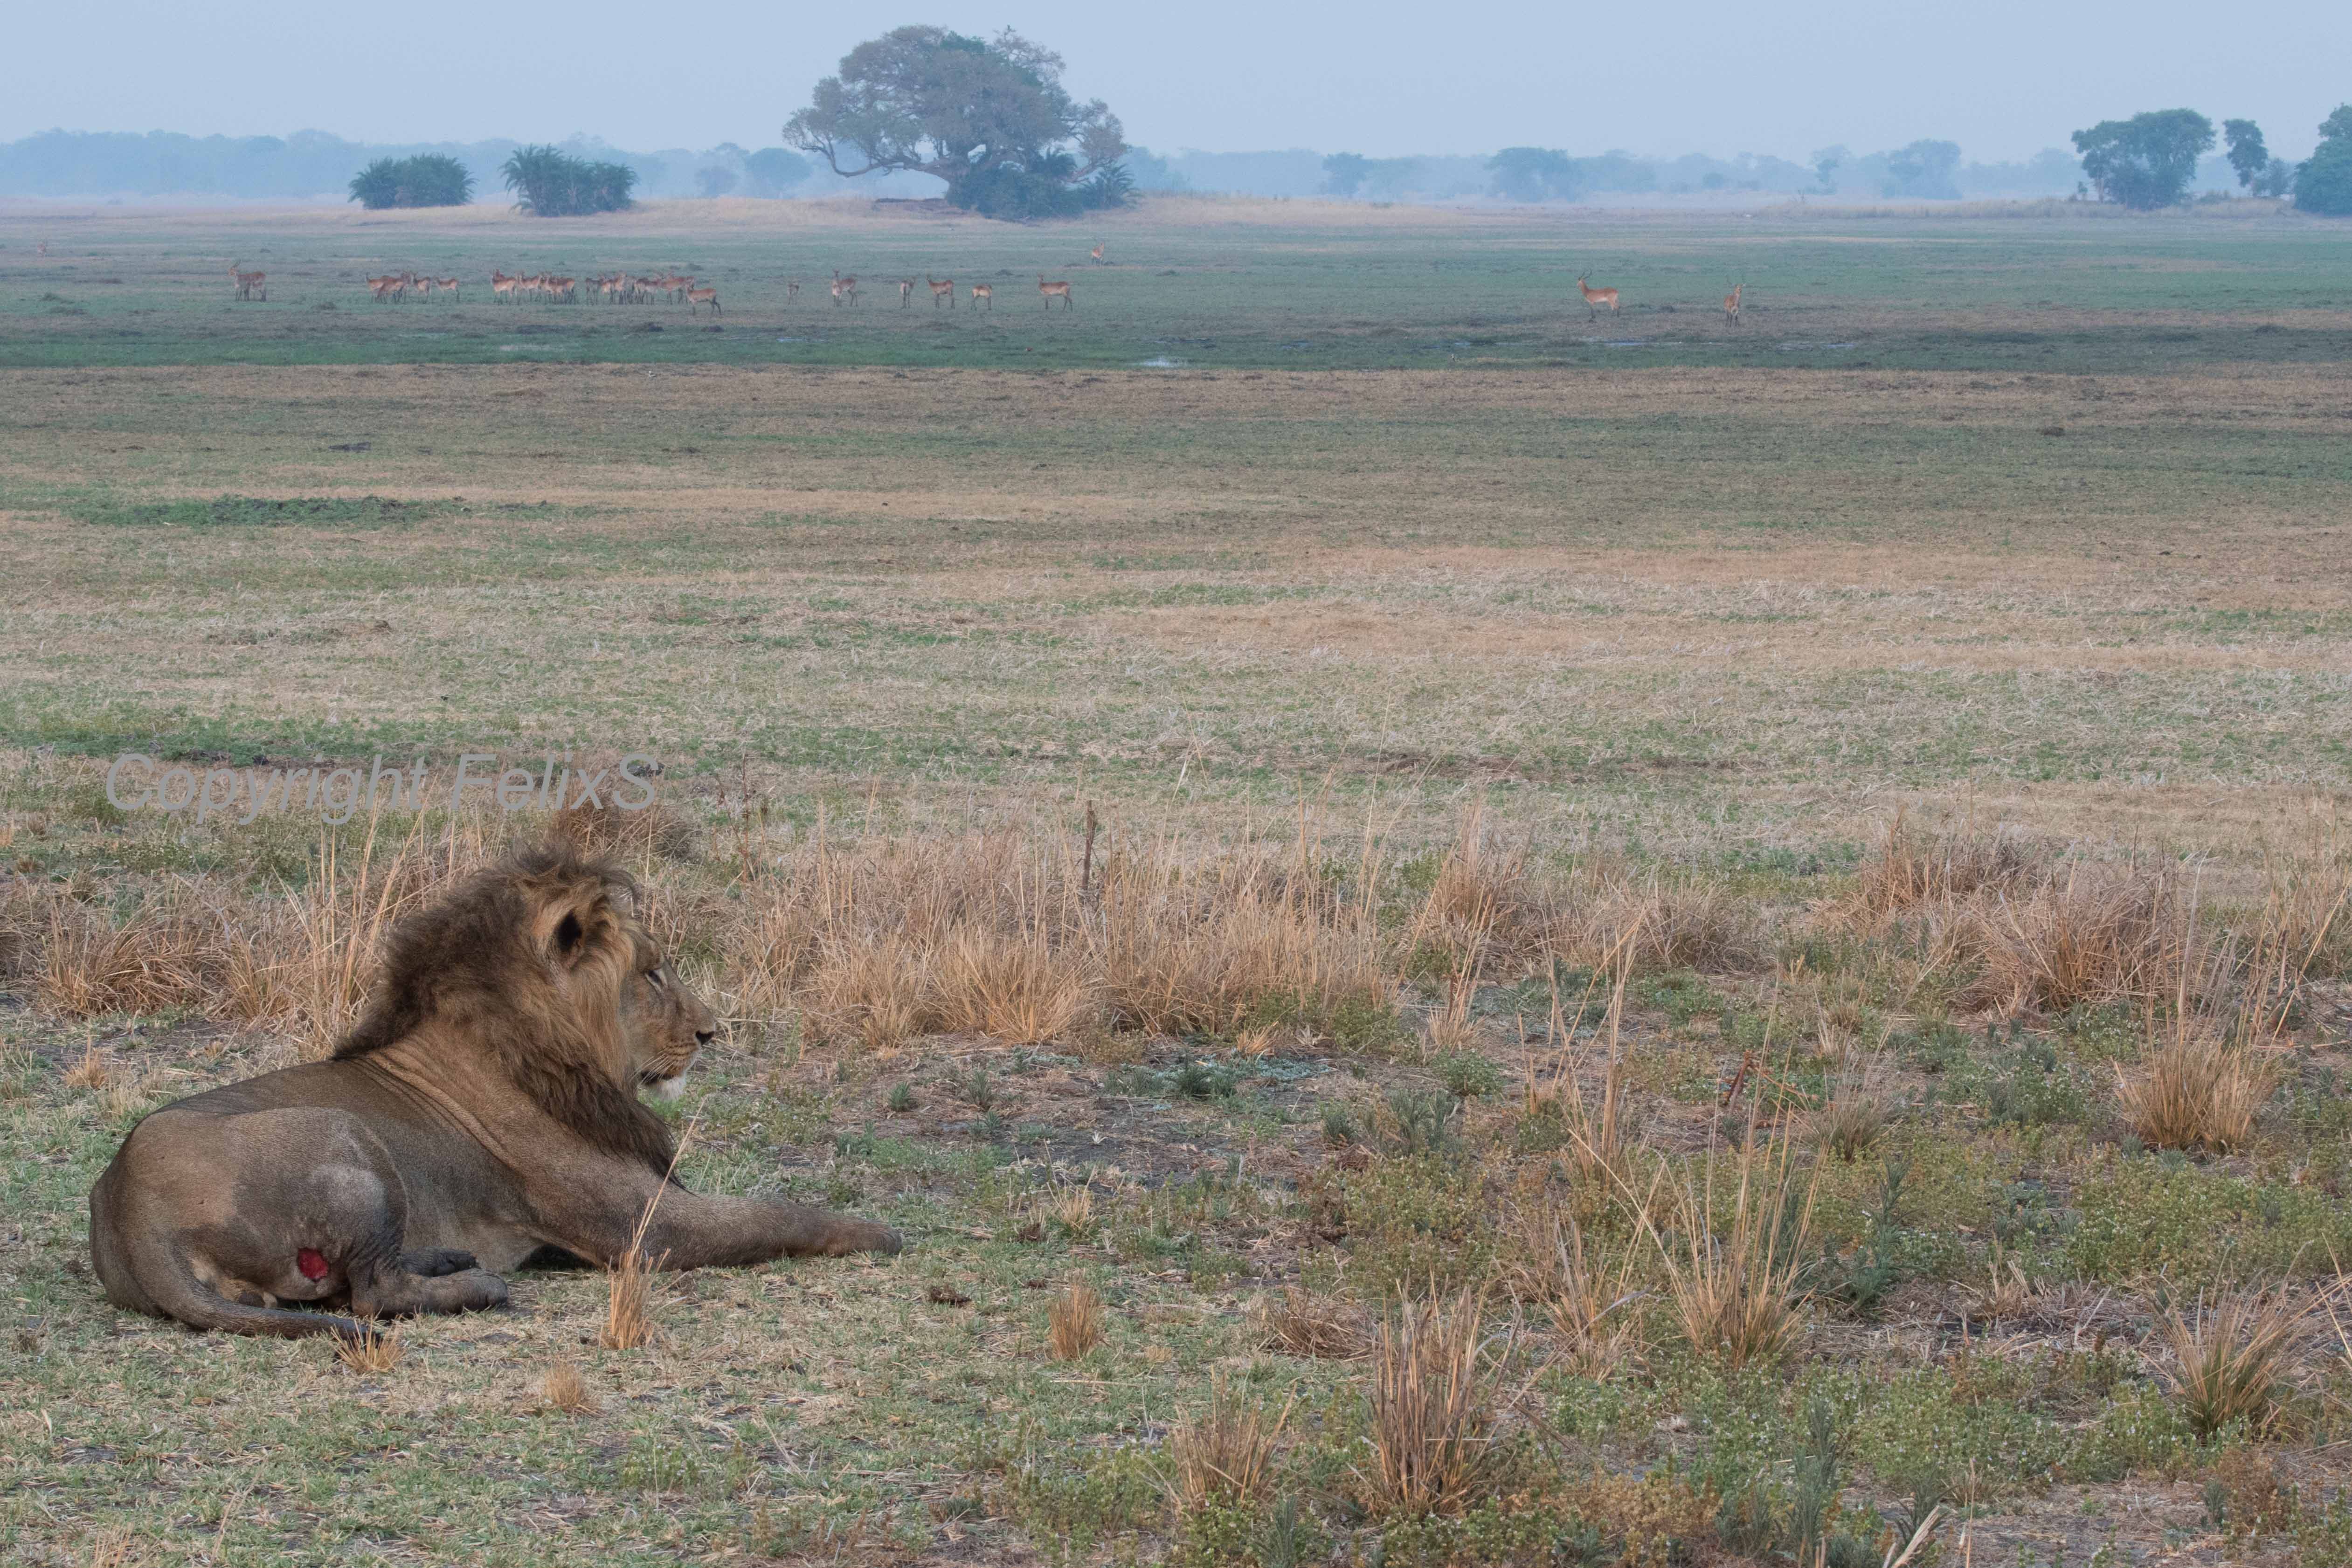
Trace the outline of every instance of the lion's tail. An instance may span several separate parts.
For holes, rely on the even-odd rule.
[[[115,1172],[111,1166],[92,1191],[90,1239],[94,1264],[108,1296],[116,1305],[178,1321],[194,1328],[293,1338],[331,1333],[353,1339],[362,1333],[359,1324],[348,1318],[322,1313],[252,1306],[230,1300],[198,1277],[185,1251],[171,1236],[149,1230],[134,1239],[134,1221],[121,1214],[111,1200]]]
[[[196,1276],[184,1250],[169,1244],[156,1249],[169,1260],[162,1270],[139,1270],[141,1284],[164,1314],[192,1327],[256,1335],[299,1338],[332,1333],[341,1338],[358,1339],[365,1332],[355,1320],[328,1313],[253,1306],[229,1300]]]

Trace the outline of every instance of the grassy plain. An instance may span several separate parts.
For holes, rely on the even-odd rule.
[[[2352,373],[2346,230],[2273,214],[1559,218],[1169,202],[1082,230],[727,202],[558,226],[498,214],[0,214],[0,1115],[5,1121],[0,1528],[27,1562],[1041,1560],[1655,1562],[1788,1556],[1825,1505],[1844,1562],[1940,1497],[1988,1562],[2341,1562],[2347,1368],[2326,1312],[2352,1147],[2336,1086],[2346,1068],[2336,814],[2352,780]],[[511,1313],[408,1325],[395,1367],[354,1373],[323,1346],[212,1342],[115,1314],[83,1270],[83,1194],[132,1119],[159,1102],[291,1057],[288,1020],[245,1009],[207,944],[314,896],[315,821],[194,825],[105,805],[103,759],[127,748],[211,766],[565,749],[657,753],[688,847],[641,862],[730,1026],[703,1085],[688,1179],[858,1206],[908,1231],[904,1259],[711,1273],[677,1281],[650,1351],[600,1349],[601,1275],[526,1274]],[[1052,955],[1079,1001],[1049,1038],[873,1038],[842,1023],[843,964],[884,939],[862,925],[795,968],[751,936],[836,854],[919,866],[991,835],[971,887],[1057,890],[1092,804],[1121,863],[1199,867],[1207,905],[1267,853],[1303,946],[1381,977],[1367,1007],[1304,973],[1179,1027],[1140,1024],[1114,915],[987,915]],[[1630,1176],[1678,1182],[1758,1122],[1816,1186],[1793,1346],[1735,1367],[1677,1312],[1673,1225],[1581,1157],[1609,1070],[1583,988],[1608,985],[1622,970]],[[1419,1520],[1382,1500],[1367,1363],[1298,1354],[1281,1305],[1396,1318],[1393,1291],[1484,1289],[1501,1404],[1487,1505]],[[2276,1284],[2299,1312],[2273,1417],[2197,1430],[2165,1325],[2199,1294]],[[2181,1029],[2212,1030],[2271,1071],[2250,1136],[2158,1148],[2130,1096]],[[1204,1507],[1170,1472],[1215,1376],[1290,1418],[1265,1495]],[[494,307],[474,287],[489,268],[690,267],[722,287],[721,332],[671,308]],[[1596,1359],[1556,1249],[1566,1217],[1625,1282],[1633,1348]],[[1076,1363],[1047,1353],[1045,1302],[1082,1275],[1107,1298],[1109,1340]],[[995,316],[900,308],[878,277],[923,270],[999,285]],[[874,907],[932,966],[968,931],[913,920],[940,901],[877,869]],[[357,277],[403,266],[465,276],[466,304],[370,305]],[[154,988],[87,989],[94,931],[153,942]],[[1895,899],[1895,871],[2003,844],[2015,862]],[[558,1360],[583,1369],[593,1412],[551,1409],[542,1379]],[[2110,955],[2078,985],[2030,977],[2069,942]],[[2291,927],[2297,984],[2279,1018],[2261,960]],[[1633,308],[1590,324],[1571,282],[1588,270]],[[1844,1159],[1828,1128],[1865,1101],[1885,1122]],[[865,303],[835,312],[819,285],[835,267],[867,277]],[[228,299],[229,262],[273,273],[268,304]],[[1037,270],[1077,280],[1076,312],[1038,308]],[[1746,323],[1711,308],[1744,276]]]

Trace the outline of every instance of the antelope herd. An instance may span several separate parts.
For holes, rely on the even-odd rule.
[[[562,303],[579,303],[583,290],[614,305],[660,300],[688,304],[691,315],[707,307],[715,315],[722,312],[717,288],[684,273],[635,275],[625,272],[584,278],[542,273],[512,276],[493,267],[490,281],[493,303],[517,303],[526,298]],[[459,279],[404,271],[364,279],[372,297],[379,302],[398,302],[413,293],[423,299],[437,290],[461,301]],[[926,275],[895,278],[902,309],[909,307],[918,281],[929,287],[936,308],[957,307],[957,280]],[[1622,308],[1619,288],[1591,287],[1588,275],[1578,275],[1576,287],[1592,321],[1605,307],[1614,317]],[[267,275],[232,263],[227,269],[239,299],[267,299]],[[1051,280],[1040,272],[1035,277],[1043,308],[1049,313],[1057,298],[1068,311],[1076,307],[1069,279]],[[828,288],[835,307],[856,305],[860,280],[835,268]],[[1721,299],[1727,323],[1741,322],[1744,279]],[[968,288],[971,308],[993,309],[993,287],[976,282]],[[786,300],[796,303],[801,290],[801,279],[785,279]],[[1103,245],[1088,253],[1091,263],[1106,265]]]

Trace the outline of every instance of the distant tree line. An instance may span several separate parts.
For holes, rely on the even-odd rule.
[[[2215,147],[2218,134],[2210,120],[2192,110],[2179,109],[2138,113],[2126,120],[2104,121],[2073,134],[2086,177],[2099,199],[2145,212],[2175,205],[2185,200],[2200,158]],[[2226,141],[2228,164],[2248,194],[2292,197],[2297,209],[2325,215],[2352,215],[2352,104],[2340,107],[2319,126],[2319,142],[2312,157],[2297,166],[2271,155],[2260,127],[2250,119],[2225,120],[2220,136]]]
[[[467,174],[475,193],[499,186],[501,165],[520,143],[506,139],[467,143],[370,144],[310,130],[284,137],[194,137],[175,132],[124,133],[57,131],[0,144],[0,194],[44,196],[199,196],[289,200],[353,196],[353,180],[376,165],[430,156],[451,160]],[[634,196],[703,194],[707,170],[734,175],[733,194],[782,197],[806,186],[816,172],[808,159],[780,145],[751,152],[729,142],[706,151],[672,149],[655,153],[624,152],[591,142],[570,141],[562,150],[593,161],[625,163],[636,172]]]

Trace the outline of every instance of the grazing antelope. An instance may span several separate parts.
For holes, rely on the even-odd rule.
[[[1041,273],[1038,277],[1038,287],[1042,298],[1044,308],[1050,312],[1052,299],[1057,296],[1063,299],[1066,309],[1073,308],[1070,283],[1066,280],[1048,282]]]
[[[845,277],[835,269],[831,287],[833,298],[837,307],[845,301],[854,304],[856,292],[857,279],[854,275]]]
[[[462,304],[462,297],[459,292],[460,279],[455,277],[438,279],[437,286],[440,289],[451,295],[454,298]]]
[[[971,287],[971,298],[976,308],[983,299],[987,302],[989,309],[992,312],[992,286],[985,284],[976,284]]]
[[[686,298],[689,305],[689,314],[693,315],[699,305],[708,305],[715,315],[721,313],[718,292],[715,286],[698,287],[689,287],[686,292]]]
[[[261,271],[247,272],[238,270],[238,264],[233,262],[228,271],[234,281],[237,298],[241,299],[249,299],[257,292],[266,302],[266,273]]]
[[[388,299],[395,299],[405,293],[406,279],[398,274],[366,277],[365,282],[375,302],[383,302]]]
[[[1105,246],[1098,243],[1090,253],[1090,261],[1096,265],[1105,265]]]
[[[915,278],[908,277],[898,280],[898,285],[900,290],[902,309],[908,307],[910,303],[912,289],[915,286]]]
[[[668,292],[672,303],[678,302],[695,286],[696,280],[692,276],[674,273],[662,277],[660,286]]]
[[[926,273],[925,280],[934,297],[935,310],[943,300],[952,309],[955,304],[955,284],[953,279],[941,280],[931,278]]]
[[[1595,289],[1587,287],[1584,276],[1580,275],[1577,281],[1580,294],[1587,304],[1591,319],[1597,319],[1598,308],[1604,305],[1615,315],[1619,309],[1619,291],[1614,287]]]
[[[1744,280],[1735,285],[1734,290],[1724,299],[1724,309],[1727,321],[1737,323],[1740,317],[1741,306],[1741,297],[1744,287]]]

